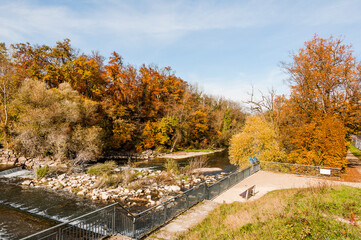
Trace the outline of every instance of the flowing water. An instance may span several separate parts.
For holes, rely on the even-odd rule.
[[[190,161],[195,160],[199,160],[205,163],[205,167],[216,168],[220,168],[228,172],[236,170],[238,168],[234,165],[230,164],[229,160],[228,151],[221,151],[219,152],[212,153],[210,154],[197,156],[195,157],[191,157],[179,159],[175,159],[180,167],[183,167],[189,164]],[[147,168],[146,167],[155,169],[159,170],[163,170],[164,168],[164,163],[169,159],[160,158],[148,161],[141,162],[137,164],[137,167],[143,168]]]
[[[18,239],[68,220],[84,214],[104,206],[103,203],[91,201],[87,199],[78,198],[69,194],[62,193],[62,194],[42,188],[26,187],[20,185],[17,179],[8,179],[0,178],[0,239],[8,240],[9,239]],[[230,172],[236,168],[229,163],[227,151],[212,154],[178,160],[177,161],[180,167],[187,165],[192,160],[199,158],[207,163],[207,167],[218,167]],[[143,168],[164,169],[164,163],[168,159],[156,159],[151,161],[139,163],[137,167]],[[11,169],[13,166],[8,166],[0,165],[0,171]]]
[[[104,204],[90,201],[90,200],[78,198],[69,194],[62,194],[47,190],[43,188],[23,187],[13,180],[0,179],[0,239],[17,239],[31,234],[57,224],[57,223],[66,221],[104,206]]]

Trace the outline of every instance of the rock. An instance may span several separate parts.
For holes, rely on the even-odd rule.
[[[25,157],[19,157],[18,160],[19,164],[24,165],[27,160]]]
[[[66,177],[66,173],[65,173],[63,174],[62,174],[58,176],[58,180],[61,181]],[[63,183],[63,185],[64,185],[64,184]]]
[[[164,189],[171,192],[178,192],[182,189],[180,187],[176,185],[171,185],[173,186],[165,186]]]
[[[110,196],[107,192],[101,192],[100,197],[102,200],[109,200]]]
[[[23,185],[27,185],[28,186],[32,183],[34,183],[30,180],[26,180],[21,184]]]
[[[86,195],[87,194],[87,190],[85,189],[82,190],[77,193],[77,195],[82,196]]]

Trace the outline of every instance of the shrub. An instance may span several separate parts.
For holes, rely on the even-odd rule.
[[[82,163],[96,160],[101,154],[103,146],[101,139],[103,135],[103,130],[96,124],[101,121],[99,119],[100,104],[83,98],[67,83],[60,84],[58,88],[47,88],[46,84],[36,80],[25,80],[11,105],[12,112],[16,121],[12,133],[13,135],[11,144],[15,150],[23,155],[30,157],[49,157],[58,160],[75,160],[75,163]]]
[[[107,187],[116,186],[123,181],[123,177],[121,173],[112,174],[106,173],[104,173],[99,179],[95,185],[95,187],[99,188],[103,188]]]
[[[165,162],[165,167],[168,173],[172,173],[178,175],[180,174],[178,164],[174,159],[168,159],[166,163]]]
[[[36,177],[39,179],[45,177],[49,171],[49,166],[47,165],[43,166],[45,167],[40,167],[36,169]]]
[[[89,167],[88,171],[87,169],[87,174],[98,176],[109,173],[116,167],[117,167],[117,164],[113,161],[107,161],[104,163],[100,163],[96,164],[93,166]]]
[[[188,175],[193,174],[191,173],[196,173],[197,176],[199,173],[200,172],[195,170],[202,168],[207,167],[207,163],[208,157],[206,156],[200,156],[192,159],[185,169],[186,171],[184,172]]]
[[[137,174],[134,170],[130,164],[128,164],[128,166],[122,171],[123,179],[123,183],[126,184],[130,183],[131,182],[136,178]]]

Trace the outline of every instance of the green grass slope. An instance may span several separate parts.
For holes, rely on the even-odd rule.
[[[348,147],[351,153],[357,157],[361,159],[361,151],[354,146],[355,145],[350,144]]]
[[[209,240],[214,239],[220,240],[225,239],[339,239],[361,239],[361,228],[357,222],[361,215],[361,189],[344,186],[321,186],[303,189],[295,189],[274,191],[255,201],[244,203],[223,204],[212,212],[205,220],[182,236],[177,239],[184,239],[191,240],[205,239]]]

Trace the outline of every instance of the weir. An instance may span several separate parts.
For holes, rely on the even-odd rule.
[[[99,202],[95,202],[85,199],[78,198],[69,194],[61,194],[41,188],[25,187],[18,185],[18,180],[15,178],[4,178],[0,180],[0,239],[10,240],[11,239],[19,239],[33,233],[37,232],[55,225],[60,222],[65,222],[71,219],[104,206],[105,205]]]
[[[19,171],[24,170],[20,167],[16,167],[14,168],[9,169],[1,171],[0,172],[0,177],[13,173]]]

